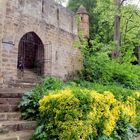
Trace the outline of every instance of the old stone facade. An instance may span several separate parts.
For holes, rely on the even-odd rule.
[[[6,84],[10,81],[18,79],[18,71],[20,60],[24,61],[24,69],[32,69],[36,67],[40,68],[41,74],[46,75],[51,75],[60,77],[65,79],[71,74],[77,71],[82,69],[82,64],[81,55],[79,50],[73,47],[73,41],[77,38],[77,34],[78,30],[75,18],[75,14],[60,5],[56,4],[53,0],[0,0],[0,84]],[[86,28],[89,28],[86,23]],[[87,13],[83,13],[86,15],[87,17]],[[85,30],[88,32],[88,29]]]

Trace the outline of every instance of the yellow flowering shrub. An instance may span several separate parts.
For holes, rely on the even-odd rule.
[[[65,89],[63,90],[51,93],[48,95],[43,97],[39,102],[40,108],[39,108],[41,116],[45,121],[45,133],[47,133],[47,139],[51,139],[55,138],[61,140],[86,140],[92,137],[92,139],[98,139],[96,138],[103,135],[107,136],[111,136],[113,132],[116,127],[117,123],[120,119],[122,119],[126,120],[133,125],[137,125],[137,114],[136,99],[132,97],[128,97],[126,101],[121,101],[117,100],[111,92],[105,92],[101,94],[95,91],[76,89]],[[140,96],[138,94],[138,100]]]
[[[140,133],[140,92],[135,92],[133,96],[135,99],[136,105],[136,109],[137,123],[137,128]]]

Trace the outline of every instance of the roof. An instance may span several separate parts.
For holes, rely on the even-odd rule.
[[[82,4],[78,9],[76,13],[79,14],[88,14],[87,10],[86,9]]]

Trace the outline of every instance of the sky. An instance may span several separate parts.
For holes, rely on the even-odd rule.
[[[138,5],[138,3],[140,7],[140,0],[128,0],[130,3]]]
[[[140,8],[140,0],[126,0],[130,3],[135,4],[139,6]],[[68,0],[65,0],[67,1],[62,4],[65,6],[66,6]]]
[[[68,0],[65,1],[67,2],[63,2],[63,6],[66,6]]]

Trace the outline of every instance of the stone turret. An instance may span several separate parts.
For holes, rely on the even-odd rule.
[[[82,32],[84,37],[88,39],[89,37],[89,17],[88,13],[86,9],[82,4],[77,11],[76,14],[79,18],[80,17],[79,31],[81,31]]]

